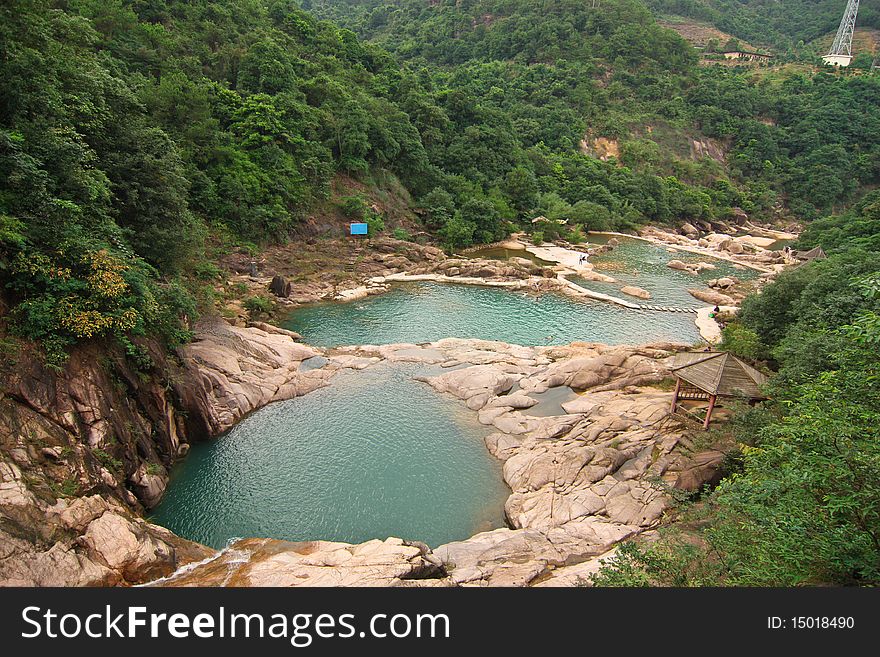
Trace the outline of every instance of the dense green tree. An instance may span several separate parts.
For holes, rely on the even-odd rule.
[[[474,236],[477,229],[477,224],[465,220],[460,212],[456,212],[454,216],[449,220],[439,232],[443,242],[447,249],[451,250],[456,248],[465,247],[473,244]]]
[[[422,198],[421,204],[426,212],[425,220],[425,224],[432,229],[439,229],[446,225],[454,216],[456,208],[455,201],[452,195],[440,187],[434,189]]]

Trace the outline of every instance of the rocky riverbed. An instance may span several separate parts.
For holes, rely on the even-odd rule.
[[[415,537],[391,538],[354,545],[318,541],[298,543],[264,539],[238,541],[203,564],[191,567],[158,583],[162,585],[417,585],[519,586],[539,583],[566,582],[620,541],[657,526],[668,503],[662,485],[696,488],[714,475],[718,461],[694,465],[682,427],[668,416],[669,393],[655,387],[667,375],[672,353],[685,345],[663,344],[615,347],[585,343],[553,348],[520,346],[476,340],[449,339],[423,345],[405,344],[340,348],[324,352],[329,372],[342,367],[364,368],[376,363],[415,362],[434,364],[450,371],[423,379],[440,394],[453,395],[496,430],[486,438],[487,449],[504,463],[503,475],[512,492],[504,509],[510,526],[430,550]],[[528,393],[540,393],[555,386],[570,386],[584,393],[564,404],[565,414],[533,418],[528,409],[539,402]],[[230,412],[228,398],[214,397],[215,415]]]
[[[610,550],[618,541],[656,526],[667,503],[658,480],[674,485],[697,486],[713,468],[694,469],[681,443],[684,433],[667,413],[669,394],[653,386],[666,376],[671,354],[683,345],[607,346],[583,343],[562,347],[526,347],[474,340],[450,339],[423,345],[360,346],[323,351],[299,343],[295,334],[264,325],[242,328],[215,319],[198,325],[195,340],[181,350],[168,396],[133,375],[129,390],[118,389],[95,359],[74,357],[64,373],[46,373],[20,364],[1,400],[4,443],[0,454],[0,582],[9,585],[119,585],[160,580],[158,584],[524,585],[561,577],[570,569]],[[194,438],[220,433],[249,412],[269,402],[300,395],[332,382],[335,371],[362,369],[380,362],[428,362],[449,370],[424,380],[440,394],[453,395],[495,430],[486,440],[488,450],[504,462],[504,477],[512,492],[505,509],[510,526],[430,550],[414,537],[380,539],[355,546],[322,542],[295,544],[258,537],[236,543],[220,553],[181,538],[141,518],[162,494],[170,467]],[[563,385],[583,391],[559,416],[531,417],[528,408],[536,402],[528,394]],[[157,431],[146,433],[148,423],[162,419]]]

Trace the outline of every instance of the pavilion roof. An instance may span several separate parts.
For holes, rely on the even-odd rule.
[[[827,257],[823,249],[819,246],[818,246],[806,251],[795,251],[794,254],[798,259],[808,261],[819,259],[823,259]]]
[[[768,377],[728,352],[683,352],[676,355],[671,371],[684,381],[712,395],[727,397],[743,396],[752,399],[762,399],[766,397],[759,388],[767,381]]]

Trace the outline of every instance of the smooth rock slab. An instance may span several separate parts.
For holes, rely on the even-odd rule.
[[[324,541],[290,542],[271,539],[245,539],[236,542],[213,559],[157,582],[156,586],[267,586],[290,587],[341,586],[441,586],[450,584],[440,560],[423,544],[409,543],[397,538],[389,538],[383,541],[374,540],[355,545],[345,543]]]

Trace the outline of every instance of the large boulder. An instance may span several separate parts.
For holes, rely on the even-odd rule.
[[[737,225],[744,225],[748,221],[749,217],[747,213],[743,209],[739,207],[733,207],[730,211],[730,217],[731,221]]]
[[[691,289],[687,289],[690,295],[699,300],[714,305],[722,306],[723,305],[735,305],[735,300],[729,296],[713,290]]]
[[[716,450],[708,450],[694,455],[679,473],[673,485],[678,489],[689,491],[699,491],[706,485],[714,486],[719,483],[723,474],[722,467],[725,457],[723,452]]]
[[[157,505],[161,499],[167,486],[168,476],[164,468],[160,466],[155,466],[156,470],[151,472],[147,465],[142,463],[130,478],[130,482],[132,486],[137,492],[138,497],[148,509]]]
[[[446,373],[426,380],[432,387],[441,392],[447,392],[465,401],[466,405],[473,410],[478,410],[487,404],[489,400],[509,390],[514,384],[518,378],[495,365],[477,365]]]
[[[292,287],[291,283],[282,276],[276,274],[272,279],[268,289],[276,296],[282,298],[286,298],[290,296]]]
[[[623,286],[620,291],[625,294],[641,299],[646,300],[651,298],[650,292],[639,287],[633,286]]]
[[[714,281],[716,285],[710,285],[710,287],[716,287],[724,289],[729,288],[734,286],[737,282],[734,278],[728,277],[722,277]]]
[[[686,222],[680,227],[681,233],[689,237],[693,238],[699,235],[699,231],[696,227],[689,223]]]
[[[312,391],[325,385],[330,375],[326,370],[318,369],[300,372],[299,363],[320,354],[316,349],[295,341],[296,334],[264,325],[269,330],[231,326],[222,320],[207,318],[196,326],[194,340],[180,348],[179,353],[187,375],[177,384],[177,394],[188,411],[187,426],[194,435],[216,435],[230,428],[246,414],[271,402],[287,399]]]

